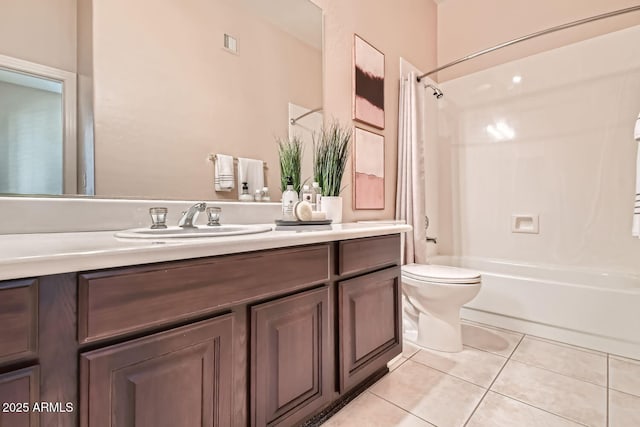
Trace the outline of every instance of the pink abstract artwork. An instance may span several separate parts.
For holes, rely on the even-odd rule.
[[[384,75],[385,63],[383,54],[358,36],[354,34],[354,76],[353,80],[354,100],[354,104],[353,119],[371,125],[380,129],[384,129],[385,124],[384,101]]]
[[[354,205],[355,209],[384,209],[384,137],[380,135],[356,127],[354,132],[355,140],[355,153],[354,158],[355,162],[354,175]]]

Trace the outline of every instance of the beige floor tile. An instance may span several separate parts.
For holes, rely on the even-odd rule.
[[[398,358],[389,365],[388,366],[390,371],[393,371],[403,364],[408,359],[402,356]]]
[[[323,427],[353,427],[357,426],[368,427],[432,427],[432,425],[386,401],[366,391],[342,409],[336,414],[323,424]]]
[[[609,427],[636,427],[640,426],[640,397],[618,392],[614,390],[609,390]]]
[[[485,397],[474,414],[471,418],[466,427],[515,427],[579,427],[582,425],[541,410],[531,406],[503,396],[493,392],[489,392]]]
[[[550,370],[558,373],[606,387],[607,383],[607,359],[606,354],[600,354],[582,350],[576,347],[555,343],[526,336],[512,355],[511,359]]]
[[[532,405],[539,408],[589,426],[600,427],[606,425],[606,388],[533,366],[510,360],[492,386],[491,390]]]
[[[640,396],[640,361],[639,361],[618,356],[609,356],[609,386],[610,388],[637,396]]]
[[[427,421],[440,427],[461,427],[468,418],[486,390],[472,384],[433,369],[419,363],[408,360],[397,369],[383,378],[370,389],[372,393],[385,399]]]
[[[425,349],[421,350],[413,356],[411,360],[424,364],[433,368],[473,383],[487,389],[496,377],[500,370],[507,360],[506,358],[490,353],[470,347],[464,347],[463,351],[456,353],[451,353],[441,352]]]
[[[412,356],[420,350],[420,347],[419,347],[412,343],[404,340],[403,345],[403,349],[402,356],[408,359],[412,357]]]
[[[500,355],[505,357],[509,357],[519,342],[523,335],[518,333],[489,327],[484,325],[464,321],[462,324],[462,334],[463,344]]]
[[[571,348],[579,350],[585,352],[603,356],[607,356],[607,353],[583,347],[581,347],[554,340],[549,339],[540,337],[533,335],[527,335],[527,337],[540,341],[542,341],[554,344]]]

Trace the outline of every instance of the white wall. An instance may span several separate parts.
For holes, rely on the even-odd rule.
[[[637,143],[633,139],[633,127],[640,108],[640,25],[514,61],[446,82],[441,85],[445,95],[438,128],[441,166],[440,231],[439,253],[497,258],[589,267],[610,271],[640,272],[640,241],[630,236],[633,207]],[[540,234],[513,234],[510,229],[511,214],[530,213],[539,215]],[[502,121],[515,131],[515,139],[498,141],[488,133],[487,126]],[[522,76],[521,84],[512,83],[515,75]]]
[[[77,44],[76,17],[77,0],[1,0],[0,5],[0,54],[9,56],[61,69],[72,72],[76,72]]]
[[[324,109],[325,119],[337,118],[344,125],[355,125],[352,119],[353,33],[357,34],[385,54],[385,129],[381,131],[362,124],[357,125],[385,136],[385,210],[355,210],[352,201],[352,162],[347,166],[343,179],[343,222],[362,220],[393,218],[395,211],[395,203],[397,164],[397,140],[398,92],[400,72],[399,61],[401,56],[418,67],[427,70],[436,67],[436,4],[431,0],[405,0],[383,1],[359,0],[313,0],[325,12],[324,43]]]

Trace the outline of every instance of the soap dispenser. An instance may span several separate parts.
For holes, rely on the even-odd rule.
[[[296,202],[298,202],[298,194],[294,191],[293,186],[293,180],[291,177],[287,177],[287,184],[286,191],[283,192],[282,197],[282,209],[283,219],[288,220],[295,220],[293,209]]]
[[[242,186],[242,192],[238,199],[241,201],[254,201],[254,197],[250,194],[249,195],[248,183],[243,181]]]

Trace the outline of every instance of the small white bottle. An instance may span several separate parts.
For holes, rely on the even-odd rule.
[[[318,182],[313,182],[312,185],[312,190],[314,194],[314,198],[312,203],[312,207],[313,211],[320,211],[321,207],[320,202],[321,204],[322,191],[320,187]]]
[[[261,202],[270,202],[271,200],[269,192],[268,187],[263,187],[262,192]]]
[[[283,219],[288,220],[295,220],[294,211],[293,211],[295,203],[298,202],[298,194],[294,191],[293,186],[293,181],[291,177],[287,177],[287,189],[283,192],[282,197],[282,209]]]
[[[310,204],[314,202],[313,198],[313,194],[309,186],[309,185],[304,184],[302,189],[301,191],[301,195],[300,200],[302,201],[306,201]]]

